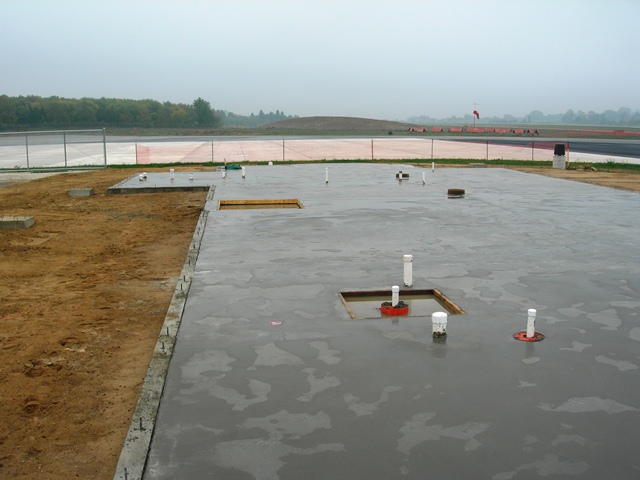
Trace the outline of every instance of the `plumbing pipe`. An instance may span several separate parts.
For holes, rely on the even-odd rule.
[[[170,170],[170,177],[173,181],[174,177],[174,170],[172,167]]]
[[[270,160],[268,163],[269,166],[272,166],[273,164],[272,160],[271,162]]]
[[[435,162],[432,162],[432,172],[436,171],[435,170]]]
[[[242,166],[241,170],[242,174],[242,178],[244,179],[246,175],[246,171],[244,166]]]
[[[327,167],[325,167],[325,183],[328,184],[329,182],[329,168]]]
[[[189,175],[189,180],[192,181],[194,180],[194,175],[195,174],[191,173]]]
[[[144,179],[143,174],[139,174],[139,181],[144,181]]]
[[[447,319],[448,315],[444,312],[434,312],[432,315],[432,333],[434,337],[443,337],[447,335],[446,329],[447,327]]]
[[[399,301],[399,290],[400,290],[399,286],[392,286],[392,307],[394,307],[398,305]]]
[[[413,255],[403,255],[404,267],[404,285],[411,287],[413,282],[412,279],[412,265]]]
[[[424,185],[426,184],[425,177],[425,172],[422,172],[422,184]]]
[[[527,338],[533,338],[535,334],[535,321],[537,313],[538,312],[534,309],[529,309],[528,312],[528,317],[526,335]]]
[[[226,167],[224,166],[221,168],[222,176],[223,179],[226,178]]]

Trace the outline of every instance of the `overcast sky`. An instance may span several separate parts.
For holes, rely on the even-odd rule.
[[[400,120],[419,115],[440,118],[470,114],[476,104],[481,116],[524,115],[536,109],[546,114],[575,110],[640,109],[640,0],[468,0],[183,0],[179,1],[99,0],[0,0],[0,94],[72,97],[110,97],[191,103],[197,96],[208,100],[214,108],[245,114],[279,110],[298,116],[335,115]]]

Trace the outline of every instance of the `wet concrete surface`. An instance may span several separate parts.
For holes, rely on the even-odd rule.
[[[146,193],[157,193],[173,191],[206,191],[213,187],[216,179],[220,178],[221,174],[213,171],[201,172],[172,172],[168,171],[151,173],[140,171],[108,189],[108,193],[115,194]]]
[[[167,379],[144,475],[144,479],[297,479],[486,478],[498,480],[538,478],[635,479],[640,476],[637,448],[640,443],[640,197],[633,193],[500,169],[428,169],[424,186],[421,169],[407,166],[330,164],[327,185],[324,164],[248,167],[245,180],[237,170],[215,181],[215,197],[207,202],[208,220]],[[433,342],[430,317],[352,320],[339,299],[339,291],[376,290],[403,284],[403,254],[413,254],[413,289],[439,289],[468,314],[450,316],[446,342]],[[298,198],[305,209],[215,210],[219,199]],[[536,344],[516,341],[511,335],[525,329],[528,308],[538,309],[536,329],[547,337]],[[465,199],[447,199],[448,188],[465,188]],[[410,172],[410,179],[398,182],[396,171]]]

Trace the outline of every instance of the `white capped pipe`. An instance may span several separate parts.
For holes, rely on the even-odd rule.
[[[170,170],[170,178],[173,179],[174,179],[174,170],[172,167]]]
[[[398,176],[400,182],[402,181],[403,177],[402,171],[399,171]]]
[[[139,181],[144,181],[144,177],[143,174],[139,174]]]
[[[436,171],[435,170],[435,162],[432,162],[432,172]]]
[[[241,167],[242,174],[242,178],[244,179],[246,175],[246,171],[244,166]]]
[[[143,173],[142,175],[145,180],[146,180],[148,175],[147,176],[147,172],[143,172]]]
[[[190,181],[194,180],[194,174],[192,173],[189,174],[189,179]]]
[[[398,305],[399,301],[399,295],[400,287],[398,286],[392,286],[392,307],[394,307]]]
[[[224,167],[221,168],[222,178],[226,178],[226,167],[222,166]]]
[[[329,168],[327,167],[325,167],[325,183],[328,184],[329,182]]]
[[[272,160],[271,162],[270,160],[268,163],[269,166],[272,166],[273,164]]]
[[[528,317],[526,335],[527,338],[533,338],[535,334],[535,320],[537,313],[538,312],[534,309],[529,309],[528,312]]]
[[[432,315],[432,332],[434,337],[439,337],[446,336],[446,332],[448,317],[447,313],[443,312],[434,312]]]
[[[413,281],[412,280],[412,265],[413,255],[403,255],[404,267],[404,282],[405,286],[412,286]]]
[[[422,182],[424,186],[426,184],[425,175],[426,174],[423,170],[422,175]]]

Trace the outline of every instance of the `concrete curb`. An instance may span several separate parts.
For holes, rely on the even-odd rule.
[[[155,347],[124,444],[121,452],[114,476],[114,480],[138,480],[142,478],[155,426],[156,417],[162,396],[166,376],[172,356],[183,311],[188,295],[194,273],[202,239],[207,221],[209,211],[204,207],[196,226],[185,262]],[[212,199],[215,188],[211,187],[206,201]]]

